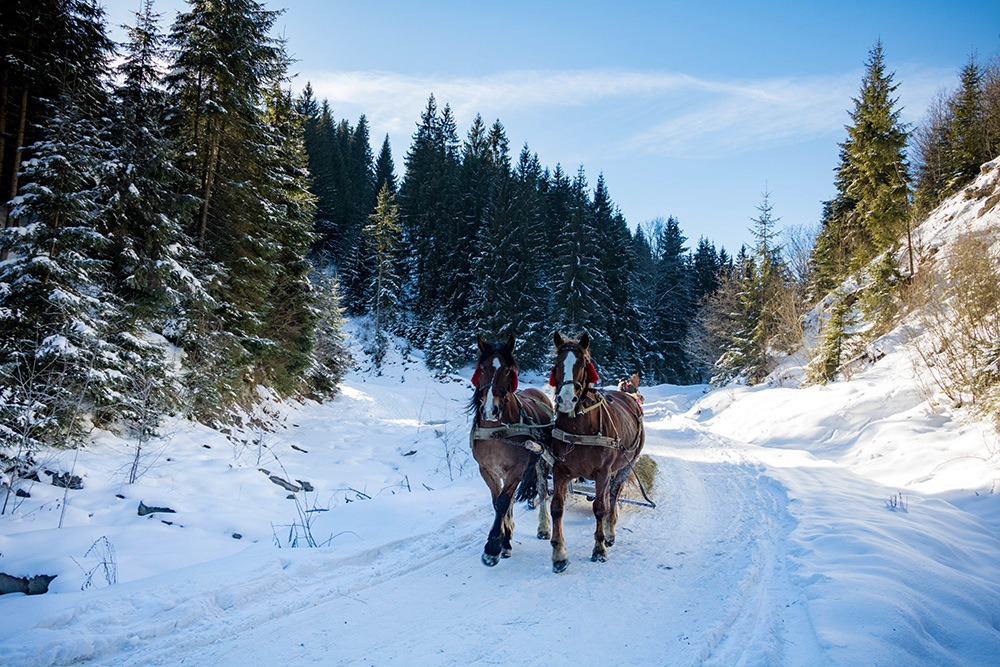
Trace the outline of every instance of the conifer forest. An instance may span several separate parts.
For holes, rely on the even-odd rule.
[[[516,336],[521,367],[541,371],[550,363],[552,333],[590,334],[598,369],[607,381],[637,371],[645,383],[758,382],[773,368],[772,356],[795,345],[804,311],[836,289],[843,279],[903,239],[914,220],[963,186],[1000,150],[1000,65],[973,57],[959,70],[957,91],[939,98],[916,128],[900,122],[893,71],[880,41],[870,49],[856,98],[843,101],[850,115],[834,176],[837,196],[823,205],[818,228],[781,231],[769,192],[747,216],[752,243],[728,251],[705,237],[687,238],[678,219],[625,220],[596,165],[545,164],[529,145],[510,146],[501,120],[476,117],[469,128],[459,128],[448,102],[429,93],[407,147],[370,135],[367,118],[342,119],[306,82],[292,80],[289,45],[273,33],[280,12],[253,0],[191,0],[169,25],[146,0],[121,45],[110,40],[100,4],[91,0],[7,0],[3,3],[0,108],[0,218],[0,455],[11,458],[43,444],[68,443],[87,427],[113,423],[152,433],[158,416],[177,412],[210,424],[224,424],[231,412],[253,405],[262,395],[331,397],[351,361],[341,329],[345,317],[365,318],[371,330],[367,350],[377,362],[393,344],[422,349],[428,367],[445,376],[472,361],[477,333],[493,341]],[[882,310],[914,269],[887,258],[858,297]],[[813,370],[819,379],[838,368],[844,324],[832,317],[824,332],[824,357]]]

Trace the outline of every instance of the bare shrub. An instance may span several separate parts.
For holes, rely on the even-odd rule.
[[[800,224],[786,228],[782,234],[783,240],[782,253],[794,284],[799,286],[803,296],[813,280],[815,269],[814,262],[812,261],[813,251],[819,232],[818,226]]]
[[[991,251],[989,240],[967,233],[956,241],[943,272],[925,277],[911,300],[920,307],[915,312],[926,334],[915,340],[917,353],[940,389],[957,406],[969,403],[978,411],[989,416],[1000,426],[1000,290],[1000,271],[997,267],[998,261]]]
[[[82,591],[94,585],[94,576],[100,574],[108,586],[116,584],[118,580],[116,553],[114,546],[105,535],[94,542],[84,555],[85,561],[96,562],[88,568],[78,562],[75,558],[71,558],[84,573],[85,579],[81,587]]]
[[[727,350],[739,326],[735,316],[739,308],[739,296],[740,290],[738,278],[728,272],[722,272],[719,277],[719,284],[716,290],[703,298],[697,316],[689,334],[685,341],[685,351],[698,362],[701,367],[711,370]]]

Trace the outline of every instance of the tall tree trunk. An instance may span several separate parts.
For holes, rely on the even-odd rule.
[[[3,59],[0,65],[3,69],[2,81],[0,81],[0,175],[4,174],[3,167],[6,161],[6,142],[7,120],[7,112],[9,92],[9,68],[7,64],[10,54],[10,49],[8,47],[4,49]],[[6,228],[6,223],[8,215],[8,210],[5,202],[0,203],[0,216],[2,216],[3,222],[2,228]]]
[[[9,68],[7,64],[10,54],[10,47],[4,49],[3,59],[0,65],[3,68],[2,81],[0,81],[0,173],[2,173],[2,167],[6,156],[5,152],[6,144],[7,118],[7,112],[9,92]]]
[[[22,145],[24,141],[28,100],[29,96],[29,87],[26,80],[22,90],[18,129],[16,139],[14,157],[11,169],[10,187],[8,192],[7,203],[16,196],[18,188],[18,176],[22,154]],[[15,221],[10,217],[8,206],[5,201],[3,208],[5,212],[4,219],[4,228],[15,226]],[[5,247],[0,250],[0,261],[8,260],[9,249]]]
[[[26,80],[22,90],[18,128],[15,143],[14,161],[12,167],[8,201],[17,195],[19,170],[25,133],[26,124],[27,108],[29,96],[29,86]],[[4,226],[12,226],[10,223]]]
[[[202,196],[203,201],[200,215],[198,245],[199,250],[204,251],[207,225],[207,221],[212,191],[219,155],[219,137],[217,132],[210,142],[209,158],[204,178]]]

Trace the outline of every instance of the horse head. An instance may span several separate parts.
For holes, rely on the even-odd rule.
[[[568,415],[574,414],[578,409],[589,386],[597,382],[598,378],[590,359],[589,347],[590,343],[589,335],[585,333],[577,340],[564,338],[557,330],[553,336],[556,349],[556,359],[549,382],[555,389],[555,403],[558,411]]]
[[[505,344],[489,345],[481,336],[476,336],[480,355],[472,382],[476,388],[471,407],[480,411],[483,419],[490,421],[499,421],[504,408],[510,400],[513,393],[517,391],[519,366],[513,356],[515,341],[514,336],[510,336]]]

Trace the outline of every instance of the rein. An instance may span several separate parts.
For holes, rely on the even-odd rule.
[[[616,427],[616,437],[607,436],[603,434],[604,415],[609,413],[608,403],[609,399],[603,392],[590,388],[597,396],[597,400],[591,405],[576,411],[576,418],[599,408],[603,411],[600,414],[597,434],[575,434],[553,427],[552,438],[565,443],[570,446],[570,450],[564,454],[562,459],[577,445],[606,447],[619,450],[626,453],[633,451],[638,443],[643,429],[643,424],[641,417],[637,418],[638,426],[636,438],[630,447],[625,447],[618,436]],[[614,426],[614,421],[609,418],[609,422]]]
[[[547,423],[534,423],[525,420],[529,413],[524,409],[521,399],[512,392],[508,395],[513,397],[518,407],[519,421],[515,423],[498,422],[500,426],[490,427],[478,426],[479,417],[477,412],[477,422],[470,431],[470,448],[476,441],[497,440],[513,446],[523,447],[531,452],[541,455],[551,466],[553,462],[551,454],[544,446],[535,440],[541,434],[541,430],[551,428],[555,422],[554,414]],[[535,401],[530,401],[535,405],[535,409],[547,417],[547,411]],[[526,437],[525,441],[517,442],[510,438]],[[537,418],[533,413],[530,417]]]

